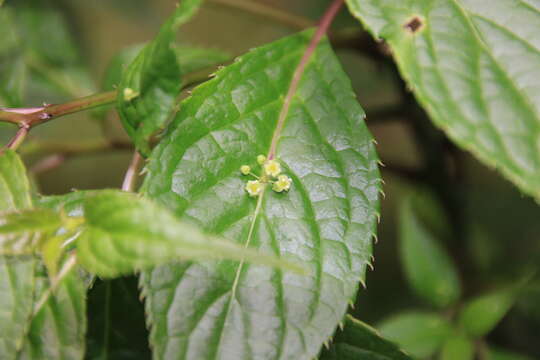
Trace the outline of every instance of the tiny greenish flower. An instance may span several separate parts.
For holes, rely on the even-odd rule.
[[[249,174],[251,170],[250,166],[246,165],[242,165],[240,169],[240,170],[243,175],[247,175]]]
[[[249,195],[253,197],[260,195],[263,189],[263,185],[260,181],[256,180],[250,180],[252,181],[248,181],[245,188]]]
[[[279,192],[287,191],[291,188],[292,179],[286,175],[280,175],[277,181],[273,183],[272,190]]]
[[[264,173],[273,177],[277,177],[281,172],[281,167],[279,163],[275,160],[269,160],[265,162],[264,167]]]
[[[263,165],[264,164],[266,160],[266,156],[265,156],[261,154],[257,156],[257,161],[259,165]]]
[[[135,98],[139,96],[139,93],[128,87],[129,88],[124,88],[123,92],[123,96],[125,101],[130,101]]]

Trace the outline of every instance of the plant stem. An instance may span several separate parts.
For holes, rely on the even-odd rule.
[[[300,16],[291,14],[271,6],[264,4],[255,2],[251,0],[212,0],[211,3],[232,7],[254,14],[267,18],[269,18],[292,28],[302,30],[316,25],[316,22],[310,19]]]
[[[16,150],[24,140],[26,137],[29,131],[29,126],[28,126],[22,125],[24,126],[19,127],[19,129],[15,135],[6,146],[7,149]]]
[[[324,13],[318,24],[317,29],[303,55],[293,74],[292,80],[284,100],[271,143],[267,157],[270,161],[274,158],[277,142],[281,133],[285,120],[288,114],[293,97],[297,90],[301,79],[311,55],[314,53],[317,46],[323,37],[327,32],[333,20],[343,4],[344,0],[334,0]]]
[[[135,151],[130,164],[126,172],[122,186],[122,190],[128,192],[133,192],[135,188],[140,166],[142,162],[142,158],[138,151]]]

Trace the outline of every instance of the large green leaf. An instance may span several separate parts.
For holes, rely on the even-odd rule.
[[[10,360],[16,358],[17,350],[22,346],[32,311],[34,288],[34,271],[35,261],[31,256],[22,257],[0,256],[0,353],[3,359]],[[32,206],[28,181],[25,168],[17,154],[9,150],[0,155],[0,212],[9,212],[28,209]]]
[[[150,150],[148,142],[151,136],[163,129],[173,110],[175,101],[181,88],[181,71],[177,61],[176,55],[171,46],[175,38],[175,32],[178,26],[187,21],[199,7],[203,0],[186,0],[181,2],[174,13],[161,28],[156,38],[146,45],[124,72],[120,83],[117,100],[117,108],[125,129],[133,139],[139,151],[144,154],[148,154]]]
[[[324,350],[320,358],[322,360],[410,360],[412,359],[401,350],[393,343],[383,338],[375,329],[364,323],[349,316],[347,316],[344,329],[338,332],[332,344],[328,350]]]
[[[419,358],[427,358],[435,353],[452,334],[452,330],[450,324],[438,314],[426,312],[416,312],[412,311],[395,315],[385,320],[377,327],[384,337],[399,344],[403,349],[412,355]]]
[[[114,277],[180,259],[224,259],[247,260],[271,266],[280,266],[287,269],[301,271],[301,267],[286,263],[270,255],[266,256],[244,248],[232,242],[206,235],[193,226],[181,222],[165,208],[147,199],[140,198],[134,194],[111,190],[103,190],[85,199],[83,204],[85,221],[82,232],[77,239],[77,261],[91,273],[104,277]]]
[[[446,234],[442,231],[445,218],[440,208],[433,198],[426,194],[410,194],[403,202],[400,208],[400,224],[399,228],[400,242],[400,255],[407,278],[411,286],[419,296],[436,306],[443,307],[450,305],[459,299],[461,292],[460,284],[457,272],[451,259],[439,242]]]
[[[142,281],[151,333],[155,359],[312,359],[343,318],[348,303],[354,301],[359,281],[363,281],[370,254],[378,210],[379,174],[373,140],[363,121],[364,113],[358,103],[347,78],[326,41],[321,42],[309,60],[280,129],[278,121],[293,74],[308,43],[311,32],[291,36],[251,51],[217,73],[213,79],[196,88],[191,97],[182,102],[179,112],[150,158],[144,193],[170,208],[184,219],[241,244],[307,263],[313,273],[308,277],[265,267],[227,261],[191,263],[163,266],[143,274]],[[247,178],[240,173],[240,165],[247,164],[257,171],[257,154],[268,154],[274,141],[275,157],[293,181],[289,192],[277,193],[266,187],[258,198],[249,197],[244,189]]]
[[[347,0],[350,9],[376,37],[385,39],[389,44],[402,74],[435,123],[444,130],[456,143],[472,152],[487,164],[497,168],[525,192],[540,199],[540,93],[537,80],[540,76],[540,44],[536,35],[540,30],[540,6],[537,1],[523,0],[504,0],[490,1],[468,0]]]

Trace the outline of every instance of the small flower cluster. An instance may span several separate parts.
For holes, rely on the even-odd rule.
[[[281,166],[279,162],[275,160],[269,160],[263,155],[259,155],[257,158],[257,163],[263,167],[263,174],[259,177],[251,172],[251,167],[247,165],[242,165],[240,170],[243,175],[250,175],[257,179],[248,181],[245,188],[250,196],[255,197],[261,194],[264,188],[268,183],[272,184],[272,190],[279,193],[290,190],[292,179],[288,176],[281,173]]]

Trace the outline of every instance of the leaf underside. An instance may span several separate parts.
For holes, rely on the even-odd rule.
[[[229,261],[209,262],[184,262],[159,267],[143,273],[141,279],[151,333],[150,342],[156,359],[310,359],[317,355],[323,342],[329,338],[344,315],[348,304],[354,297],[371,256],[371,241],[378,213],[379,173],[372,138],[364,123],[364,113],[357,101],[349,82],[326,41],[321,43],[309,61],[292,102],[281,133],[276,132],[277,121],[295,68],[307,46],[311,32],[292,36],[251,51],[217,73],[215,78],[196,88],[191,96],[182,103],[179,112],[151,156],[143,192],[171,209],[184,220],[192,222],[210,232],[308,266],[311,271],[309,276],[295,274],[257,265]],[[259,173],[255,159],[258,154],[267,154],[273,138],[277,140],[276,157],[293,182],[289,193],[275,193],[267,187],[261,198],[250,198],[244,189],[247,178],[240,174],[239,167],[246,163]]]
[[[407,0],[398,2],[391,0],[347,0],[350,9],[376,37],[385,39],[389,44],[402,74],[435,123],[445,131],[456,143],[475,154],[483,162],[498,169],[524,192],[540,200],[540,83],[540,42],[537,35],[540,28],[540,3],[532,0],[500,0],[487,2],[474,0]]]

